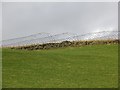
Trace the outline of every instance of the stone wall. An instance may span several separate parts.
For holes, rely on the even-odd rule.
[[[68,41],[64,41],[60,43],[51,43],[41,44],[31,45],[25,46],[13,47],[10,49],[19,49],[32,50],[37,50],[50,49],[55,48],[68,47],[75,47],[80,46],[93,45],[100,45],[109,44],[107,45],[112,44],[116,44],[120,43],[120,41],[118,40],[92,40],[90,41],[71,41],[73,42]]]

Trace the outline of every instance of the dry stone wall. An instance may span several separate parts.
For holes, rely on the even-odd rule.
[[[21,49],[30,50],[39,50],[50,49],[55,48],[70,47],[75,47],[79,46],[80,48],[80,46],[93,45],[101,45],[108,44],[106,45],[113,44],[119,44],[120,42],[119,40],[94,40],[90,41],[71,41],[73,42],[69,41],[64,41],[60,43],[53,43],[39,44],[26,46],[14,47],[10,48],[13,49],[19,49],[23,50]]]

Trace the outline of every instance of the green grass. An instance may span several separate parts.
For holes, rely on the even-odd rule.
[[[2,53],[3,55],[3,62],[2,60],[3,66],[3,88],[109,88],[118,87],[118,46],[116,45],[97,45],[93,46],[75,47],[62,48],[49,50],[26,51],[24,50],[19,50],[3,49]]]

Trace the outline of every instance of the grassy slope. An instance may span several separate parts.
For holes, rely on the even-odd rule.
[[[29,87],[46,87],[51,88],[49,87],[55,88],[62,87],[77,88],[100,88],[100,87],[104,88],[104,87],[108,88],[113,87],[117,87],[118,83],[118,77],[117,79],[118,73],[118,58],[117,45],[98,45],[96,46],[75,47],[73,47],[50,50],[35,51],[13,50],[7,49],[3,49],[3,87],[24,87],[22,88]]]

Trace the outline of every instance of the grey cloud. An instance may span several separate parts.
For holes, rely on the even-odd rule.
[[[28,3],[30,2],[24,3],[26,2],[22,3],[18,2],[20,3],[3,3],[3,39],[7,39],[24,36],[28,35],[42,32],[46,32],[54,34],[58,33],[69,32],[80,34],[89,32],[97,30],[99,28],[112,28],[116,30],[117,28],[118,12],[117,3],[109,2],[100,2],[85,2],[87,3],[79,2],[78,3],[72,2],[66,2],[60,3],[50,2]]]

